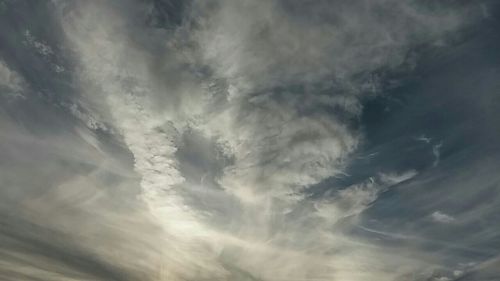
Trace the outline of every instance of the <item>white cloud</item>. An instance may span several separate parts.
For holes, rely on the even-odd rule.
[[[415,170],[409,170],[402,173],[380,173],[380,179],[383,183],[391,185],[394,185],[399,183],[410,179],[416,176],[419,173]]]
[[[284,3],[280,1],[217,1],[219,6],[208,13],[208,17],[201,20],[203,24],[197,34],[197,40],[202,47],[202,55],[210,63],[220,76],[228,78],[233,86],[240,92],[244,92],[296,83],[313,83],[325,79],[338,79],[336,82],[354,90],[359,90],[364,83],[351,83],[352,75],[369,72],[381,67],[397,67],[403,63],[407,52],[413,44],[438,38],[445,32],[454,28],[459,24],[459,18],[451,13],[441,16],[435,16],[430,11],[425,12],[407,1],[386,1],[382,2],[364,1],[353,4],[340,1],[324,2],[308,2],[307,8],[302,7],[302,13],[295,12],[299,2]],[[392,20],[384,21],[376,11],[382,11]],[[360,14],[360,10],[367,11]]]
[[[427,144],[431,143],[432,139],[433,138],[427,137],[424,135],[422,135],[416,138],[417,141],[421,141]]]
[[[372,181],[349,187],[320,202],[309,202],[301,191],[327,178],[342,174],[350,155],[360,143],[359,132],[352,129],[336,111],[344,111],[348,119],[359,118],[361,111],[359,96],[366,87],[375,87],[376,82],[358,81],[353,76],[380,68],[400,66],[413,44],[425,42],[456,26],[456,16],[434,17],[397,0],[386,3],[395,22],[385,22],[370,13],[360,16],[356,7],[338,4],[341,9],[313,4],[314,13],[323,9],[327,14],[323,22],[315,22],[290,14],[280,2],[262,1],[222,1],[210,8],[199,2],[194,9],[202,10],[206,16],[198,18],[201,27],[191,30],[185,25],[195,49],[185,48],[175,34],[163,40],[147,30],[139,30],[163,51],[153,55],[129,38],[135,30],[119,12],[98,1],[80,2],[62,16],[63,27],[79,58],[81,69],[79,76],[84,97],[120,134],[135,160],[134,169],[141,177],[141,197],[164,230],[164,239],[158,243],[163,252],[163,273],[171,280],[231,280],[228,268],[235,267],[264,280],[320,279],[331,280],[389,280],[421,266],[426,262],[389,251],[385,252],[372,242],[347,235],[354,222],[340,226],[339,221],[359,216],[387,186],[407,180],[416,175],[415,171],[381,174],[379,184]],[[185,188],[187,175],[181,173],[177,153],[180,137],[186,129],[195,129],[224,148],[223,153],[232,159],[217,179],[221,189],[221,204],[234,204],[236,211],[223,214],[228,222],[222,226],[210,223],[209,217],[218,215],[201,211],[199,206],[187,200],[183,194],[198,190]],[[200,78],[189,68],[209,68],[214,76]],[[213,90],[210,86],[220,79],[228,86]],[[382,8],[367,0],[367,10]],[[326,77],[330,82],[320,83]],[[293,90],[297,84],[303,88]]]
[[[459,277],[463,275],[465,273],[461,270],[454,270],[453,272],[453,276],[455,277]]]
[[[24,43],[34,48],[38,54],[42,55],[43,56],[49,56],[54,54],[54,52],[52,48],[47,44],[43,42],[36,39],[28,29],[24,33],[25,39]]]
[[[451,223],[455,222],[456,219],[453,217],[440,211],[436,211],[431,214],[431,218],[436,222],[443,223]]]
[[[16,72],[10,69],[4,61],[0,60],[0,90],[2,94],[6,94],[9,98],[14,99],[25,99],[25,97],[22,93],[24,86],[24,79]]]
[[[442,142],[435,145],[434,144],[432,148],[432,152],[434,156],[434,158],[435,158],[433,163],[433,167],[435,167],[439,164],[441,152],[440,151],[442,146]]]
[[[101,6],[96,3],[88,3],[79,7],[88,12],[82,17],[63,17],[66,31],[79,53],[83,68],[82,79],[88,79],[86,83],[97,85],[98,93],[89,93],[88,98],[101,100],[110,111],[113,120],[109,120],[121,135],[134,157],[134,167],[136,172],[141,175],[142,198],[149,207],[152,214],[158,218],[165,231],[164,241],[158,241],[160,249],[165,253],[162,269],[168,271],[170,278],[185,278],[189,279],[205,276],[215,278],[224,274],[224,270],[216,263],[216,253],[210,252],[210,240],[206,241],[210,231],[202,226],[196,214],[185,205],[173,189],[177,185],[185,181],[177,168],[175,139],[178,133],[171,123],[153,110],[146,96],[153,94],[147,77],[141,68],[144,64],[139,61],[121,66],[123,52],[128,51],[121,33],[113,36],[109,29],[113,18],[113,11],[105,16],[110,21],[103,25],[91,17],[94,13],[99,15]],[[118,25],[121,19],[115,19]]]
[[[95,113],[91,112],[87,112],[83,107],[77,104],[72,104],[67,106],[72,114],[77,118],[83,122],[89,129],[93,130],[97,130],[99,129],[105,131],[109,131],[110,129],[104,123],[100,121],[101,118],[95,116]]]
[[[369,180],[367,182],[349,187],[340,191],[332,198],[325,199],[315,204],[318,215],[331,223],[334,223],[343,218],[358,215],[368,207],[370,203],[376,200],[380,192],[383,192],[383,187]]]

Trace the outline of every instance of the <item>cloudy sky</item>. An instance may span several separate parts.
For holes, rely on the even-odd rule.
[[[491,0],[75,0],[0,0],[0,280],[57,281],[143,281],[445,281],[500,280],[500,2]]]

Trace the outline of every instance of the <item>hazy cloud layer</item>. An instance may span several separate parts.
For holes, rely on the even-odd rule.
[[[1,27],[0,87],[2,103],[0,121],[2,198],[0,212],[5,214],[0,233],[0,275],[9,280],[321,280],[459,280],[498,273],[490,264],[496,263],[499,229],[491,223],[498,217],[498,146],[494,144],[498,104],[494,91],[500,60],[464,56],[494,49],[500,39],[488,39],[488,21],[493,21],[497,7],[490,2],[466,3],[442,1],[193,1],[96,1],[56,0],[42,3],[38,12],[25,1],[1,1],[0,12],[9,15],[5,20],[22,22],[12,29]],[[466,78],[480,89],[457,86]],[[46,27],[34,28],[44,18],[48,23]],[[471,126],[476,120],[486,120],[482,126]],[[480,70],[485,75],[469,78]]]

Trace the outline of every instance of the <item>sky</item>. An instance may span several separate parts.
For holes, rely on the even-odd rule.
[[[0,280],[67,281],[135,281],[449,281],[500,280],[500,43],[500,2],[493,0],[142,0],[0,0]]]

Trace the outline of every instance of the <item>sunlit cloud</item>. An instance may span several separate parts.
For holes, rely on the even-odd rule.
[[[374,137],[384,124],[373,130],[365,112],[378,110],[375,101],[390,99],[396,86],[406,83],[405,76],[418,77],[419,58],[433,52],[446,52],[477,19],[484,7],[453,4],[421,4],[408,1],[249,1],[69,1],[51,0],[49,16],[61,33],[53,38],[36,28],[22,28],[17,38],[34,63],[50,70],[50,76],[33,75],[30,69],[10,67],[16,60],[0,62],[0,90],[11,97],[23,97],[16,108],[1,113],[1,145],[11,149],[3,155],[14,163],[0,174],[7,179],[9,203],[0,202],[1,211],[15,210],[15,217],[6,219],[9,229],[0,231],[0,250],[10,256],[0,260],[0,273],[14,280],[37,276],[41,280],[360,280],[453,280],[476,270],[459,264],[467,259],[461,256],[451,263],[448,252],[472,253],[484,259],[492,252],[441,238],[434,227],[461,227],[465,211],[443,193],[449,185],[439,169],[450,169],[439,136],[404,131],[412,125],[386,126],[407,135],[383,141]],[[432,168],[415,153],[415,139],[432,151]],[[33,108],[33,117],[11,114]],[[492,173],[484,172],[483,181],[495,181]],[[480,213],[491,220],[489,204]],[[23,175],[32,170],[35,180]],[[441,186],[421,195],[434,184]],[[480,235],[491,237],[492,233],[484,230]]]

